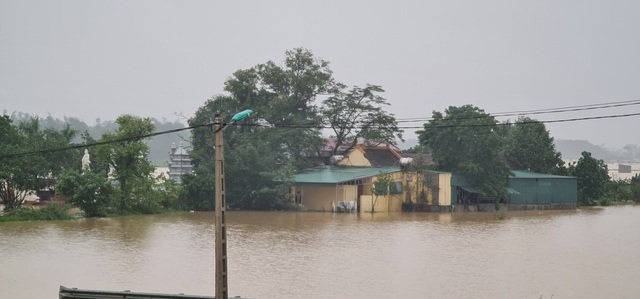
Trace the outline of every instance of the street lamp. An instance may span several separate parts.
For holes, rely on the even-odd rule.
[[[215,248],[216,258],[215,262],[216,280],[215,285],[216,293],[215,298],[220,299],[227,299],[228,295],[227,274],[228,274],[227,261],[227,246],[225,218],[226,202],[225,195],[224,168],[223,129],[228,124],[223,124],[223,118],[220,114],[216,114],[214,123],[215,127],[215,190]],[[254,111],[247,109],[233,116],[231,120],[231,124],[239,121],[251,115]]]

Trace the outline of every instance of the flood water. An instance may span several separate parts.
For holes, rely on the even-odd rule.
[[[228,212],[228,239],[229,295],[254,298],[552,298],[640,298],[640,206],[619,206],[563,212],[543,211],[496,214],[492,213],[446,214],[368,214],[359,216],[348,214],[273,212]],[[214,213],[182,213],[178,214],[67,221],[0,223],[0,298],[57,298],[59,285],[86,289],[214,295]]]

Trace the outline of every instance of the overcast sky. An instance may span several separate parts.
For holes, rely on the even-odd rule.
[[[124,113],[176,120],[175,112],[190,117],[209,97],[222,92],[223,83],[234,71],[272,60],[280,64],[286,50],[298,47],[310,49],[316,56],[330,62],[336,79],[349,85],[379,84],[385,89],[391,112],[401,119],[431,116],[433,110],[441,111],[451,105],[473,104],[491,113],[640,100],[640,1],[450,1],[236,1],[0,0],[0,111],[18,111],[52,117],[75,116],[93,124],[96,118],[111,120]],[[627,144],[640,144],[640,116],[551,124],[546,125],[556,139],[584,139],[613,149]],[[640,113],[640,104],[618,108],[531,116],[540,120]],[[406,138],[416,138],[410,131]]]

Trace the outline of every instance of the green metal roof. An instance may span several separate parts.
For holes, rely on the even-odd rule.
[[[521,170],[512,170],[513,174],[514,174],[513,178],[518,178],[539,179],[547,179],[551,178],[558,179],[565,179],[574,178],[576,177],[564,176],[557,175],[543,174],[537,173],[529,171]]]
[[[350,181],[352,180],[366,178],[376,176],[382,174],[391,173],[401,171],[400,167],[322,167],[307,169],[304,172],[294,175],[294,180],[296,184],[336,184]]]
[[[483,195],[484,193],[478,188],[474,186],[456,186],[463,189],[471,193],[473,193]],[[506,190],[508,194],[520,194],[520,192],[512,188],[508,187],[507,186]]]

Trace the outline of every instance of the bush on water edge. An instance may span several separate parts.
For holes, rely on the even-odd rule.
[[[0,222],[17,221],[30,221],[53,220],[69,220],[78,218],[78,215],[71,212],[73,206],[63,203],[52,203],[42,208],[24,207],[7,212],[5,212],[3,216],[0,216]]]

